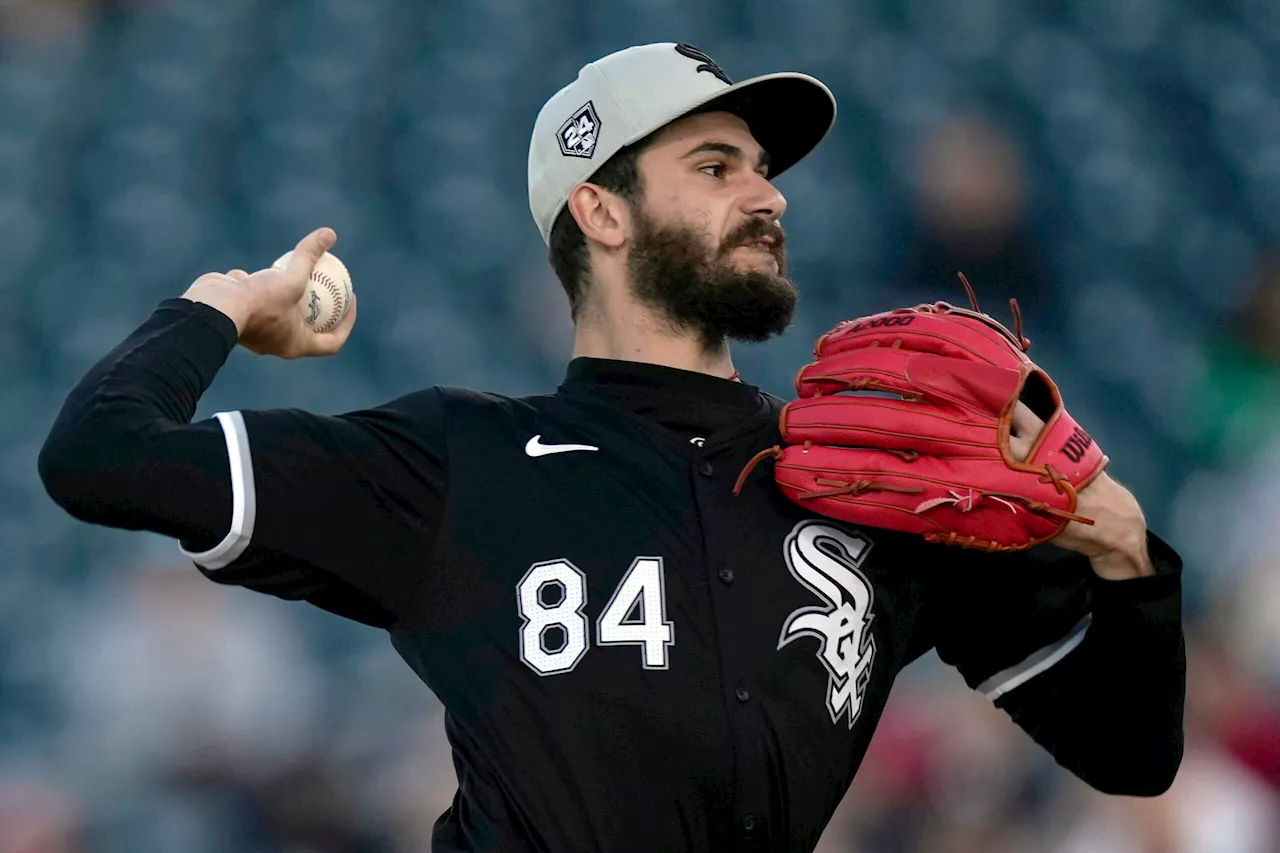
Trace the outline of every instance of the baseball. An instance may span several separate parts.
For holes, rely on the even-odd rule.
[[[343,263],[333,254],[327,253],[321,256],[310,277],[308,289],[299,304],[306,323],[317,333],[329,332],[336,328],[346,314],[351,304],[353,288],[349,272]],[[280,269],[285,268],[294,252],[290,251],[275,261],[272,267]]]

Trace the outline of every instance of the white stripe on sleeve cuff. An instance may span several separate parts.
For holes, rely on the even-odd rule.
[[[1091,614],[1086,614],[1063,639],[1037,651],[1020,663],[992,676],[978,686],[977,690],[985,697],[993,701],[1011,691],[1049,669],[1063,659],[1082,642],[1091,622]]]
[[[256,515],[255,489],[252,464],[245,421],[240,411],[218,413],[216,417],[222,427],[226,442],[233,494],[231,528],[227,535],[218,545],[202,553],[193,553],[181,548],[182,554],[204,569],[213,570],[223,568],[236,560],[245,550],[251,541]]]

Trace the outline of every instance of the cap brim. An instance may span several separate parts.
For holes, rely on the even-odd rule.
[[[749,79],[736,84],[683,114],[721,110],[740,116],[747,124],[753,135],[770,157],[769,177],[776,177],[797,163],[811,152],[826,138],[834,124],[836,113],[836,101],[830,90],[818,80],[805,74],[790,72],[781,72]]]

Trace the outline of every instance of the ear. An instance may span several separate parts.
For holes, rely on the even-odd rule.
[[[573,189],[567,201],[568,208],[586,238],[610,248],[617,248],[625,243],[631,227],[629,206],[623,198],[599,186],[584,182]]]

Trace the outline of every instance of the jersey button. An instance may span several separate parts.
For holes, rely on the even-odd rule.
[[[755,830],[757,823],[756,816],[749,814],[744,817],[742,825],[744,830],[749,833]]]
[[[727,567],[723,567],[718,571],[718,576],[721,581],[726,584],[731,584],[734,580],[735,575],[732,569]]]
[[[703,461],[699,467],[699,472],[704,476],[711,477],[714,472],[714,468],[709,461]]]
[[[735,695],[740,702],[747,702],[750,698],[750,693],[743,685],[739,684],[735,689]]]

